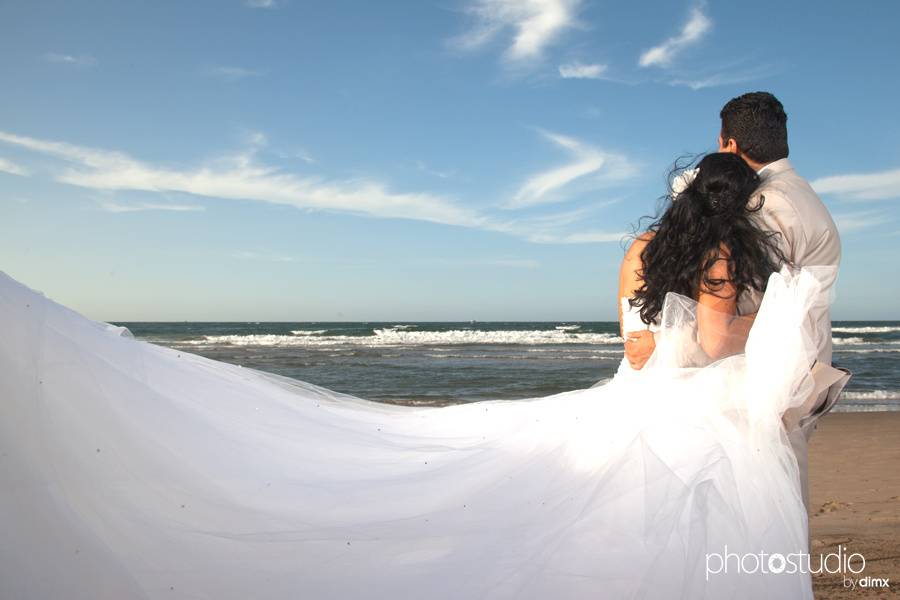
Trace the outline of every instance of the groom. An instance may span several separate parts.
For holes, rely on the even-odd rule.
[[[762,229],[777,232],[780,246],[785,255],[797,268],[815,265],[840,265],[841,243],[836,226],[827,209],[807,181],[796,172],[788,159],[787,116],[781,103],[769,92],[753,92],[744,94],[727,102],[720,112],[721,124],[717,151],[737,154],[760,175],[761,184],[750,200],[750,206],[756,206],[760,195],[764,196],[763,208],[757,213]],[[631,335],[631,340],[625,342],[625,354],[632,367],[641,368],[655,349],[655,343],[652,332],[646,331]],[[806,443],[815,425],[814,420],[806,426],[788,432],[799,465],[804,503],[808,503],[807,464]],[[828,306],[813,311],[812,317],[822,335],[818,349],[818,360],[825,365],[831,365],[832,351],[831,323]],[[760,304],[762,294],[751,288],[749,292],[756,306]],[[815,412],[826,400],[827,390],[817,400],[811,410]]]

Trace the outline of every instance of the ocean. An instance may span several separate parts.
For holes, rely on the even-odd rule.
[[[492,399],[518,399],[545,396],[565,391],[584,388],[613,376],[623,355],[617,322],[170,322],[116,322],[130,330],[139,339],[218,360],[272,372],[375,401],[416,405],[442,405]],[[849,369],[854,374],[835,410],[845,412],[900,411],[900,321],[838,321],[833,323],[834,363]]]

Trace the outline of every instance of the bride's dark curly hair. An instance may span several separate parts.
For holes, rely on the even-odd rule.
[[[702,157],[697,166],[697,176],[677,195],[672,189],[673,183],[691,165],[675,163],[669,175],[669,193],[664,197],[663,212],[646,228],[653,235],[641,253],[642,268],[637,275],[643,282],[630,301],[632,306],[640,306],[641,320],[650,325],[661,313],[666,292],[674,292],[696,299],[702,286],[714,293],[723,288],[727,281],[710,277],[710,270],[717,259],[726,257],[720,253],[723,244],[727,249],[729,279],[736,289],[735,303],[751,288],[764,292],[770,274],[788,261],[779,247],[777,237],[781,233],[762,231],[751,216],[761,209],[766,199],[761,195],[753,206],[749,205],[751,196],[761,182],[759,176],[739,155],[728,153],[712,153]]]

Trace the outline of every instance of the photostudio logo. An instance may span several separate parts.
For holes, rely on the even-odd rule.
[[[840,574],[843,579],[843,587],[853,589],[890,588],[890,579],[861,575],[865,569],[866,563],[864,556],[858,552],[848,553],[846,546],[839,546],[835,552],[817,555],[819,560],[807,553],[747,553],[741,554],[729,552],[726,545],[723,553],[706,553],[706,581],[712,576],[724,574],[770,574],[775,575],[805,573],[818,575],[825,574],[835,575]]]

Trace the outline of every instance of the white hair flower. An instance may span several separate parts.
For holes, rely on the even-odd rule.
[[[679,195],[684,192],[697,175],[699,171],[699,168],[685,170],[673,178],[672,184],[673,200],[678,198]]]

